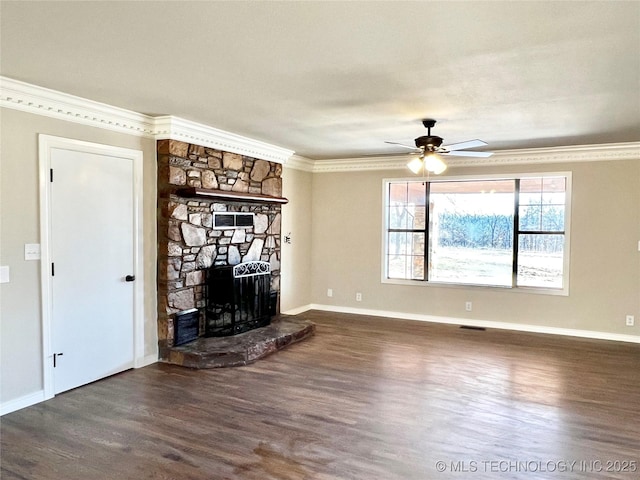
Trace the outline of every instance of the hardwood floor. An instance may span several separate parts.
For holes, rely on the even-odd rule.
[[[640,345],[492,330],[476,331],[441,325],[310,311],[299,316],[317,323],[317,335],[248,366],[213,370],[193,370],[162,363],[127,372],[60,395],[50,401],[1,417],[1,479],[57,480],[170,479],[326,480],[333,479],[391,480],[467,478],[478,479],[640,479]]]

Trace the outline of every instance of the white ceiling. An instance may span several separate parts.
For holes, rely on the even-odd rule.
[[[283,2],[144,1],[136,2],[17,2],[1,0],[0,72],[4,76],[147,114],[173,115],[290,149],[310,159],[344,158],[402,153],[406,150],[385,144],[384,140],[412,143],[412,139],[426,133],[419,120],[429,117],[439,121],[432,133],[444,137],[446,144],[477,138],[487,141],[491,150],[640,141],[640,1],[453,2],[313,2],[305,1]]]

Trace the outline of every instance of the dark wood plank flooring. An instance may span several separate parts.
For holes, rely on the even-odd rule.
[[[302,480],[357,479],[369,480],[470,478],[475,479],[638,479],[640,472],[640,345],[492,330],[474,331],[451,326],[309,311],[301,316],[318,324],[315,336],[248,366],[213,370],[193,370],[164,363],[129,371],[57,396],[49,401],[1,417],[1,476],[3,480],[200,479]]]

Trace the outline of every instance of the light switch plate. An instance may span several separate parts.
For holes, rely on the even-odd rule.
[[[25,260],[41,260],[41,248],[40,244],[25,244],[24,249]]]
[[[10,279],[10,270],[9,266],[0,266],[0,283],[9,283]]]

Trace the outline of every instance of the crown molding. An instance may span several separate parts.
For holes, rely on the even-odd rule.
[[[405,168],[409,157],[405,155],[393,155],[395,156],[365,157],[360,157],[339,159],[317,160],[313,162],[313,173],[350,172],[363,171],[396,170]]]
[[[496,165],[503,165],[563,163],[626,160],[640,160],[640,142],[630,142],[626,143],[618,143],[537,148],[531,149],[505,150],[498,151],[489,158],[447,157],[447,162],[453,167]]]
[[[406,155],[315,160],[293,155],[294,151],[173,116],[162,116],[154,117],[8,78],[0,75],[0,106],[3,107],[127,134],[159,139],[174,139],[284,164],[288,168],[317,173],[346,172],[405,169],[407,160]],[[640,142],[624,143],[557,147],[498,151],[490,158],[446,157],[449,167],[484,167],[488,166],[626,160],[640,160]]]
[[[539,164],[585,162],[628,160],[640,160],[640,142],[571,146],[496,151],[490,158],[479,158],[446,156],[446,162],[449,167],[481,167],[507,165]],[[313,161],[313,173],[323,173],[405,169],[408,158],[408,155],[393,155],[395,156],[364,157],[324,160]]]
[[[183,141],[217,149],[283,164],[293,155],[294,151],[238,135],[198,123],[172,116],[155,117],[155,139],[170,139]]]
[[[83,98],[0,76],[0,107],[12,109],[132,135],[161,139],[174,139],[279,163],[285,163],[294,152],[293,151],[187,120],[172,116],[153,117]]]
[[[292,155],[284,166],[288,168],[308,172],[314,172],[314,166],[316,162],[307,158],[297,155]]]
[[[0,76],[0,106],[7,108],[100,128],[139,136],[154,137],[154,121],[153,117],[53,90]]]

